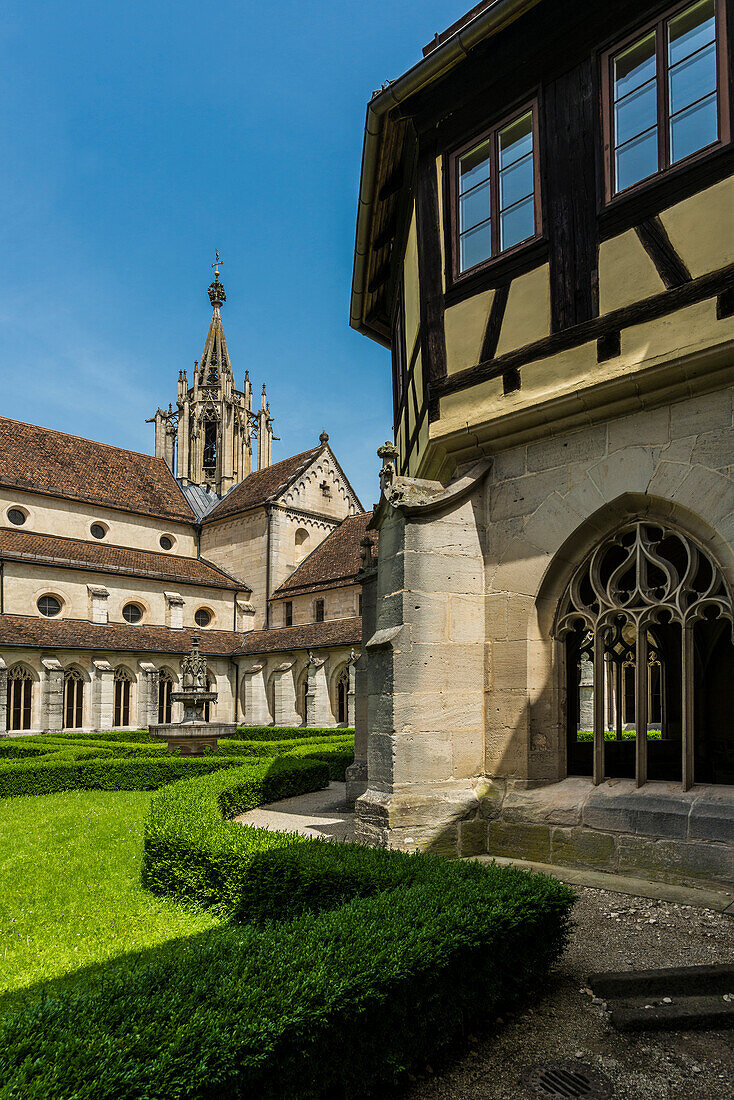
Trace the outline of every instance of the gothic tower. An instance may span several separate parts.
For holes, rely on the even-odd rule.
[[[219,274],[220,260],[217,252],[214,280],[207,289],[213,312],[200,361],[194,363],[191,387],[185,370],[179,372],[177,406],[166,411],[158,409],[153,420],[155,424],[155,455],[164,459],[182,486],[199,485],[221,497],[236,484],[252,472],[255,436],[258,440],[257,470],[272,465],[273,422],[263,385],[260,410],[253,413],[249,372],[245,373],[243,391],[237,391],[221,319],[221,308],[227,299]]]

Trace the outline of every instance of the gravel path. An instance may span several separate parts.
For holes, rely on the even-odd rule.
[[[537,995],[526,1009],[497,1022],[485,1035],[471,1037],[469,1052],[439,1072],[424,1074],[400,1093],[402,1100],[530,1100],[541,1095],[526,1088],[525,1075],[536,1064],[560,1060],[591,1066],[613,1084],[614,1100],[734,1100],[734,1031],[617,1033],[608,1023],[604,1004],[592,997],[586,983],[589,973],[609,969],[635,969],[734,961],[734,918],[713,911],[579,887],[575,913],[576,926],[566,953],[544,993]]]

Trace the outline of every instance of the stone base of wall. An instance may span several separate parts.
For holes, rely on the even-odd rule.
[[[353,807],[358,799],[364,794],[368,787],[367,764],[367,760],[359,760],[355,759],[354,763],[347,768],[345,773],[346,787],[346,801],[349,806]]]
[[[488,854],[654,879],[680,885],[734,887],[734,786],[698,786],[686,793],[673,783],[652,782],[637,790],[632,780],[610,780],[596,787],[586,778],[571,778],[534,790],[520,790],[501,780],[489,781],[481,805],[484,849]],[[477,823],[461,827],[477,829]]]
[[[356,838],[364,843],[406,851],[422,851],[448,856],[479,854],[486,851],[487,820],[482,819],[480,797],[484,790],[484,784],[478,788],[476,782],[462,781],[433,786],[415,785],[406,790],[384,792],[370,788],[356,801],[355,812]],[[481,838],[482,846],[476,845]]]

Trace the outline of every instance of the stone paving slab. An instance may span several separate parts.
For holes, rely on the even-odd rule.
[[[265,804],[233,819],[243,824],[276,831],[296,832],[305,836],[318,836],[341,841],[354,841],[354,813],[348,807],[346,801],[346,783],[333,781],[327,788],[269,804]]]

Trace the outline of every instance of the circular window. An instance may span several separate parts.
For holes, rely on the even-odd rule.
[[[15,525],[20,526],[26,522],[27,514],[20,509],[16,508],[10,508],[7,513],[7,517],[10,522]]]
[[[92,523],[90,530],[94,538],[99,539],[103,539],[107,533],[107,529],[101,524],[97,523]]]
[[[46,617],[53,617],[59,614],[61,610],[61,601],[52,595],[43,595],[37,602],[37,606],[40,613]]]
[[[124,606],[122,611],[123,617],[128,623],[135,624],[139,623],[143,617],[143,611],[141,607],[134,603],[129,603]]]
[[[211,613],[207,610],[202,608],[196,611],[194,618],[196,625],[203,628],[208,626],[211,621],[212,617]]]
[[[159,542],[160,546],[165,550],[171,550],[173,546],[173,542],[172,538],[166,535],[160,536]]]

